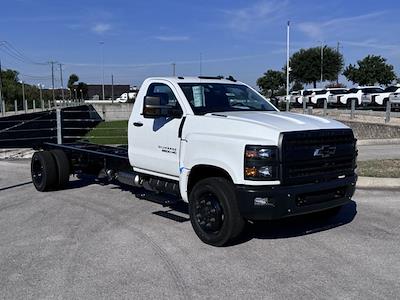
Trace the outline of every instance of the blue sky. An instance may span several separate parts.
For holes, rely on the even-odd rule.
[[[172,75],[171,63],[176,62],[177,75],[199,75],[200,52],[202,57],[202,73],[209,75],[231,75],[254,86],[257,78],[268,69],[281,69],[285,63],[286,21],[291,20],[291,52],[306,47],[316,46],[322,41],[335,48],[338,40],[341,44],[340,51],[344,54],[346,64],[353,63],[368,54],[380,54],[395,66],[396,72],[400,74],[400,3],[396,1],[352,1],[348,0],[314,1],[287,0],[233,1],[222,0],[184,1],[169,0],[125,1],[119,0],[105,1],[10,0],[0,3],[0,41],[7,40],[18,50],[35,62],[57,61],[64,64],[64,78],[76,72],[84,82],[100,84],[102,76],[101,65],[102,59],[100,42],[104,41],[105,82],[110,82],[112,73],[117,83],[127,83],[138,86],[145,77]],[[26,60],[22,62],[1,50],[0,57],[4,66],[14,68],[21,72],[21,78],[28,82],[50,85],[50,69],[48,65],[38,65]]]

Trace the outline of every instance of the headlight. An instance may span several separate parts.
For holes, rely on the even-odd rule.
[[[278,174],[278,166],[277,161],[278,155],[277,146],[258,146],[248,145],[245,147],[244,160],[244,178],[247,180],[277,180]]]

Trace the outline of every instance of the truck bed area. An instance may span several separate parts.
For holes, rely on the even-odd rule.
[[[62,144],[50,143],[44,143],[44,149],[61,149],[67,152],[73,152],[77,153],[88,154],[99,157],[119,159],[124,160],[128,163],[129,161],[128,155],[128,151],[127,147],[121,146],[109,146],[83,142],[77,143]]]

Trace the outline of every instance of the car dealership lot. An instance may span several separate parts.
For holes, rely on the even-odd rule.
[[[193,232],[183,206],[174,210],[149,201],[137,199],[131,190],[124,190],[114,185],[101,185],[87,181],[74,181],[68,190],[45,193],[36,192],[30,181],[29,161],[0,162],[0,293],[5,298],[176,298],[230,297],[243,298],[394,298],[400,294],[400,221],[400,190],[358,190],[354,197],[354,202],[344,208],[338,217],[330,220],[318,220],[308,217],[295,218],[277,222],[266,222],[248,226],[245,236],[238,244],[223,248],[215,248],[202,243]]]

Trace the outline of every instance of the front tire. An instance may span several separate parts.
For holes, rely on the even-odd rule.
[[[37,190],[42,192],[51,190],[57,183],[58,177],[57,171],[57,167],[54,159],[52,155],[49,151],[42,151],[40,152],[35,152],[32,158],[31,163],[31,173],[32,181],[34,185]]]
[[[236,195],[233,184],[225,178],[219,177],[212,177],[201,180],[196,183],[191,192],[189,198],[189,213],[192,226],[198,237],[205,243],[215,246],[222,246],[238,237],[242,232],[245,224],[244,220],[240,214],[237,202]]]

